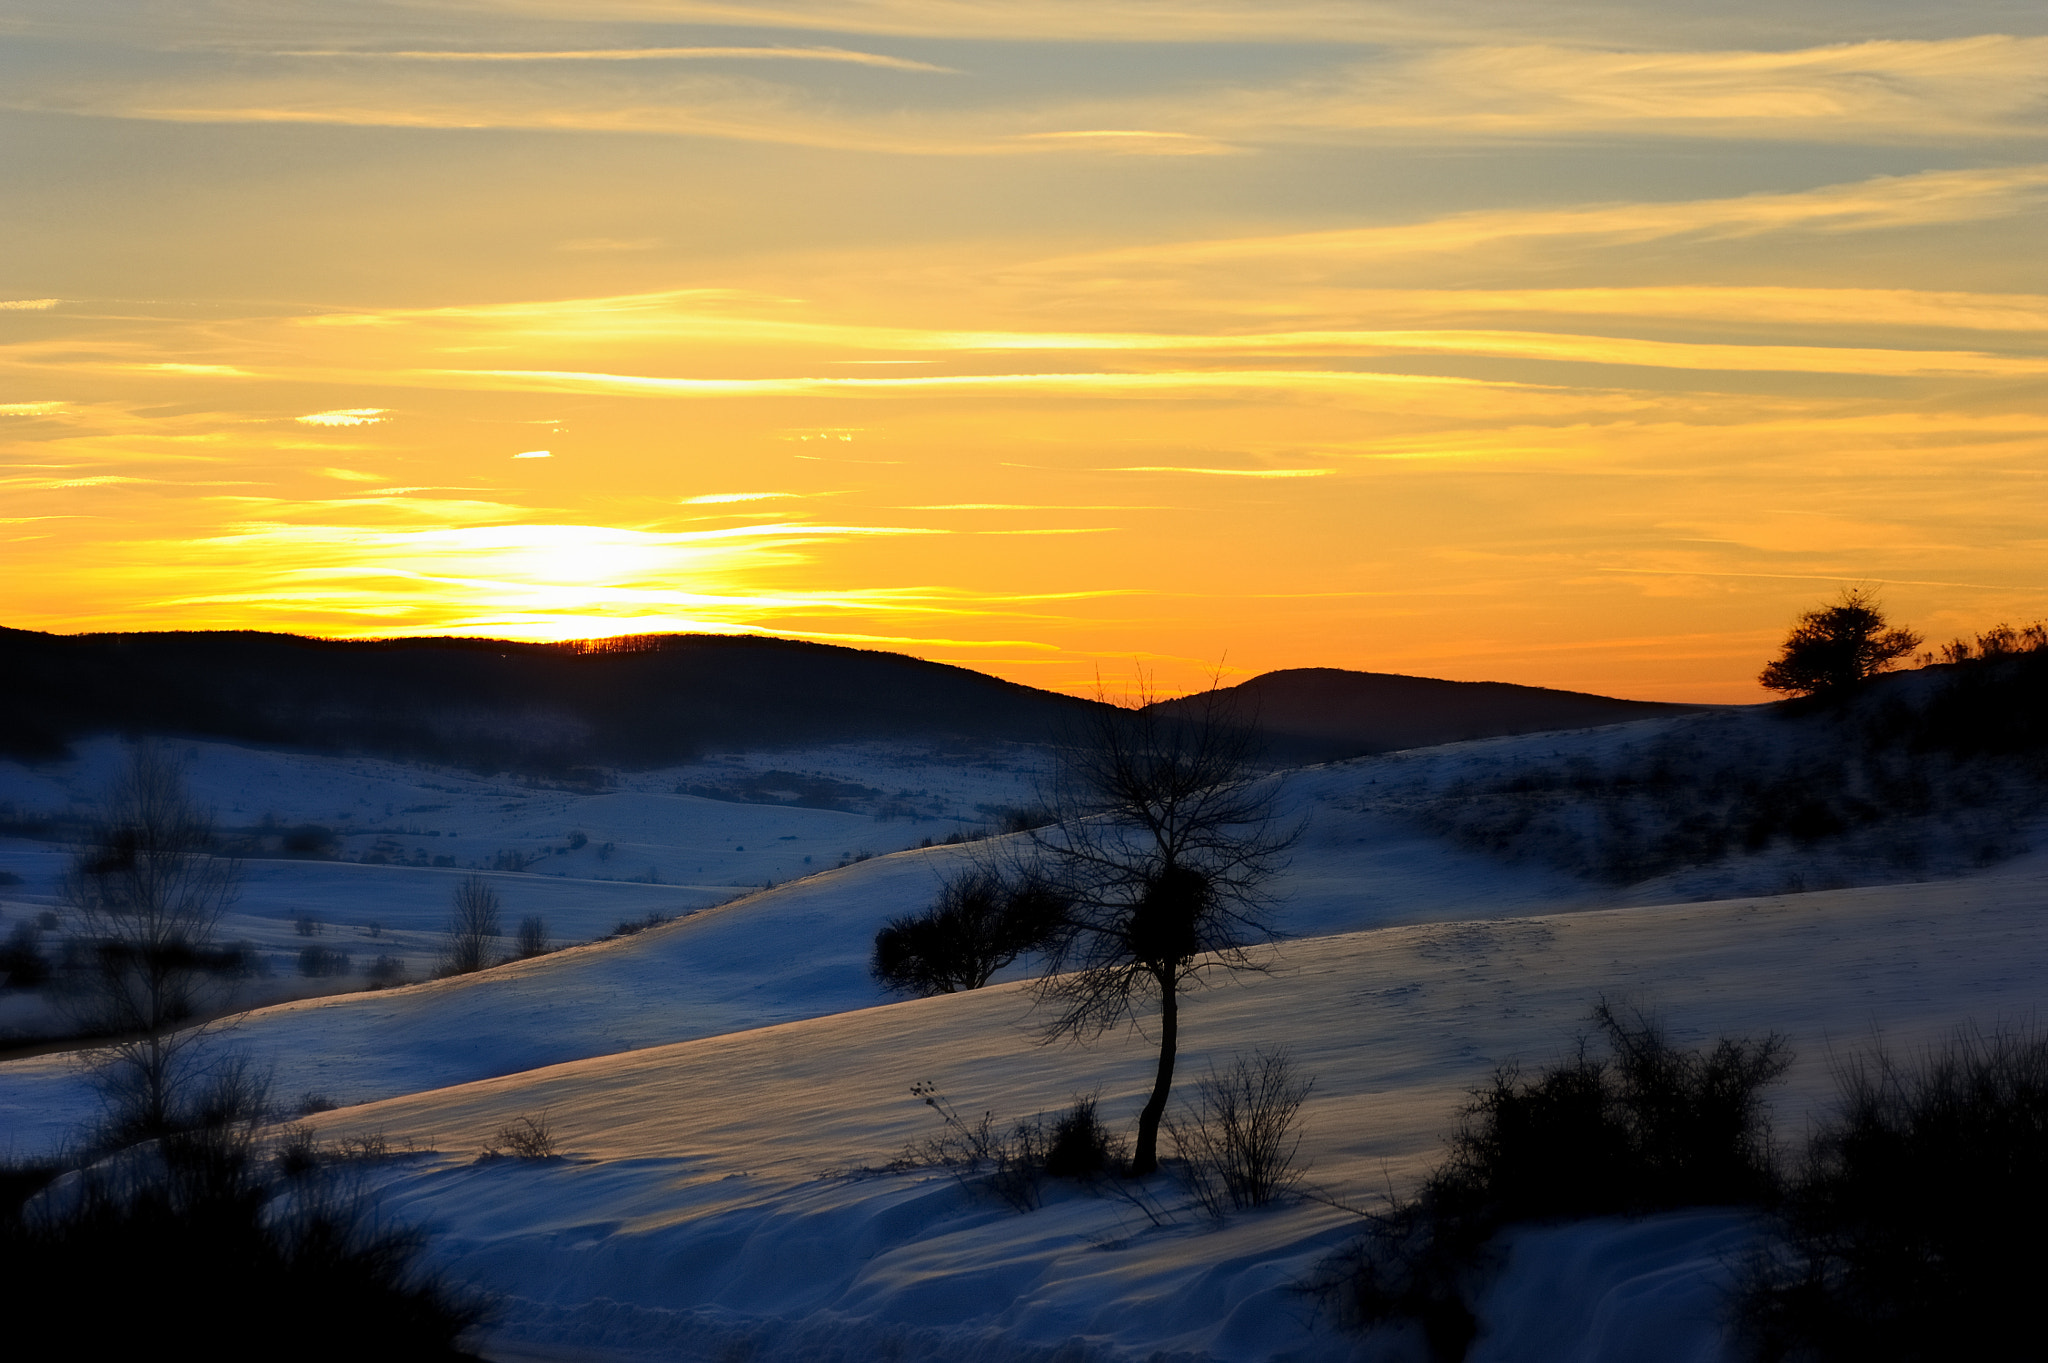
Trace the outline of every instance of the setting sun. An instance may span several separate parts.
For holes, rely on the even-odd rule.
[[[54,631],[251,626],[338,636],[488,632],[533,639],[699,629],[869,642],[1065,690],[1137,662],[1172,686],[1302,664],[1579,687],[1645,698],[1752,700],[1759,651],[1816,593],[1869,582],[1930,635],[2042,612],[2047,290],[2035,248],[2048,181],[2037,144],[2046,37],[1984,35],[1963,6],[1905,29],[1748,13],[1692,23],[1625,6],[1534,27],[1509,8],[1477,27],[1409,7],[1391,27],[1358,8],[1204,5],[1147,18],[1050,5],[799,7],[738,24],[722,10],[423,6],[384,34],[321,10],[127,22],[90,3],[13,25],[15,148],[0,350],[9,623]],[[110,250],[109,222],[151,223]]]

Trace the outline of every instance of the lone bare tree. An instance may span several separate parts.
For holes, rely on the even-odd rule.
[[[1057,1009],[1045,1037],[1091,1039],[1139,1017],[1156,999],[1160,1048],[1151,1095],[1141,1112],[1131,1171],[1139,1176],[1156,1170],[1158,1134],[1170,1095],[1178,1047],[1180,998],[1218,975],[1266,969],[1254,948],[1277,939],[1268,887],[1300,830],[1277,821],[1275,780],[1257,766],[1257,731],[1233,712],[1219,685],[1198,696],[1164,705],[1143,691],[1129,704],[1102,711],[1081,736],[1063,748],[1049,795],[1057,822],[1032,836],[1068,907],[1047,946],[1048,972],[1038,984],[1041,1001]]]
[[[1874,592],[1865,587],[1846,588],[1835,603],[1802,613],[1788,635],[1779,658],[1766,665],[1758,679],[1766,689],[1801,695],[1824,696],[1844,694],[1910,655],[1923,640],[1909,629],[1891,627]]]
[[[208,967],[218,921],[235,896],[240,877],[237,862],[213,854],[214,831],[210,814],[188,794],[180,765],[153,744],[138,744],[62,882],[61,898],[72,913],[89,952],[87,969],[68,997],[81,1028],[113,1037],[99,1072],[121,1133],[146,1136],[170,1130],[177,1120],[176,1095],[202,1028],[192,1025],[210,1003],[208,983],[221,977]]]
[[[501,934],[500,900],[496,892],[481,875],[469,875],[456,887],[448,927],[448,936],[441,953],[440,972],[443,976],[473,973],[494,964],[497,947]]]

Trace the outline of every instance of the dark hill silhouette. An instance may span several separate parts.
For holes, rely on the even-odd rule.
[[[446,638],[333,641],[250,631],[64,635],[0,628],[0,753],[32,759],[61,756],[73,740],[97,733],[174,735],[424,760],[478,768],[569,775],[579,768],[652,766],[684,761],[706,752],[887,739],[969,744],[1048,741],[1078,731],[1095,703],[893,653],[755,636],[664,635],[571,645]],[[1270,731],[1276,761],[1314,761],[1476,737],[1610,723],[1691,709],[1500,683],[1463,683],[1327,669],[1272,672],[1230,689]]]
[[[787,640],[741,636],[671,635],[572,646],[447,638],[335,642],[259,632],[186,632],[62,636],[0,628],[0,751],[30,759],[61,755],[73,739],[100,732],[177,735],[411,758],[489,769],[563,773],[589,765],[640,767],[687,760],[703,752],[907,737],[973,742],[1046,740],[1093,703],[898,654]]]
[[[1265,732],[1270,756],[1277,760],[1319,761],[1479,738],[1588,727],[1688,712],[1709,707],[1616,699],[1592,694],[1496,682],[1459,682],[1328,668],[1301,668],[1264,673],[1223,692],[1236,713],[1257,721]],[[1185,698],[1161,703],[1170,710],[1192,703]]]

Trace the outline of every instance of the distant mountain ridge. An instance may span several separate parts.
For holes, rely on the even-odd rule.
[[[1498,682],[1462,682],[1330,668],[1297,668],[1265,673],[1221,692],[1234,713],[1264,730],[1271,756],[1279,760],[1318,761],[1469,740],[1551,730],[1576,729],[1691,712],[1716,707],[1617,699],[1594,694]],[[1162,703],[1167,710],[1184,709],[1195,702],[1186,698]]]
[[[60,635],[0,628],[0,753],[49,758],[89,733],[168,734],[400,757],[487,769],[562,773],[589,766],[647,767],[689,761],[702,753],[884,739],[1044,742],[1097,704],[906,655],[755,636],[666,635],[584,646],[449,638],[337,641],[251,631]]]
[[[338,641],[250,631],[59,635],[0,627],[0,754],[36,759],[60,756],[74,740],[96,733],[174,735],[431,761],[478,768],[567,774],[578,768],[656,766],[688,761],[704,753],[890,739],[974,744],[1056,741],[1101,704],[899,654],[759,636],[663,635],[579,645],[450,638]],[[1277,761],[1315,761],[1480,737],[1597,725],[1694,709],[1502,683],[1467,683],[1310,667],[1269,673],[1227,690],[1241,713],[1262,723]]]

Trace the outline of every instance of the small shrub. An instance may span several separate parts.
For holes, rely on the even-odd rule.
[[[333,1157],[344,1162],[366,1162],[390,1158],[393,1153],[388,1139],[380,1132],[344,1137],[337,1141],[333,1148]],[[408,1139],[406,1148],[409,1152],[413,1147]]]
[[[330,859],[339,854],[340,842],[333,830],[320,825],[306,824],[286,831],[282,837],[282,849],[287,855]]]
[[[544,1112],[538,1116],[522,1116],[500,1128],[493,1141],[485,1145],[481,1156],[485,1161],[508,1157],[526,1160],[545,1160],[557,1157],[557,1145],[548,1115]]]
[[[548,953],[550,949],[547,924],[544,917],[537,915],[528,915],[521,919],[515,939],[516,954],[521,959],[531,959]]]
[[[330,1146],[322,1145],[311,1127],[302,1122],[285,1129],[277,1144],[273,1158],[278,1171],[287,1178],[301,1178],[326,1167],[379,1161],[392,1157],[389,1140],[381,1133],[345,1137]]]
[[[1838,1110],[1815,1134],[1784,1200],[1782,1247],[1756,1265],[1744,1294],[1744,1315],[1757,1352],[1766,1359],[1933,1361],[2038,1356],[2038,1289],[2046,1265],[2039,1234],[2048,1210],[2048,1033],[1964,1033],[1909,1068],[1880,1053],[1840,1069]]]
[[[337,1109],[338,1104],[326,1095],[313,1091],[307,1091],[301,1095],[297,1108],[298,1115],[307,1116]]]
[[[300,1123],[287,1128],[278,1140],[274,1158],[278,1171],[287,1178],[300,1178],[317,1170],[323,1162],[321,1149],[316,1134],[310,1126]]]
[[[296,934],[303,937],[313,937],[321,934],[323,930],[322,924],[308,912],[300,912],[294,916],[294,926]]]
[[[269,1078],[240,1056],[210,1054],[203,1035],[184,1050],[159,1057],[161,1068],[151,1069],[149,1054],[123,1054],[117,1047],[101,1053],[90,1078],[98,1090],[103,1112],[89,1134],[88,1146],[101,1151],[116,1151],[147,1140],[176,1138],[195,1131],[253,1129],[270,1119]]]
[[[403,985],[409,981],[404,959],[393,955],[379,954],[365,970],[365,978],[371,988],[378,989]]]
[[[943,1130],[937,1135],[909,1146],[892,1168],[951,1167],[964,1185],[990,1191],[1020,1213],[1042,1205],[1042,1182],[1047,1177],[1084,1179],[1121,1172],[1129,1161],[1124,1140],[1100,1124],[1094,1096],[1077,1097],[1072,1107],[1048,1121],[1045,1113],[1007,1125],[999,1124],[990,1110],[971,1122],[961,1116],[935,1085],[927,1081],[914,1085],[911,1092],[939,1115]]]
[[[1120,1172],[1128,1160],[1128,1148],[1122,1137],[1102,1124],[1098,1115],[1096,1095],[1076,1096],[1072,1106],[1054,1119],[1044,1158],[1045,1171],[1050,1177],[1082,1179]]]
[[[43,955],[40,948],[41,929],[32,922],[24,921],[15,925],[0,953],[0,977],[9,988],[35,988],[47,983],[53,974],[51,964]]]
[[[1583,1039],[1575,1056],[1526,1080],[1514,1066],[1502,1067],[1467,1107],[1447,1161],[1429,1176],[1415,1199],[1393,1199],[1385,1212],[1372,1215],[1365,1238],[1322,1264],[1309,1286],[1334,1306],[1341,1320],[1362,1328],[1399,1318],[1418,1322],[1438,1359],[1461,1360],[1478,1329],[1471,1307],[1491,1265],[1491,1243],[1501,1230],[1516,1223],[1654,1212],[1692,1206],[1768,1203],[1778,1182],[1762,1092],[1784,1074],[1791,1057],[1782,1036],[1718,1041],[1710,1052],[1680,1051],[1641,1013],[1625,1020],[1603,1001],[1591,1015],[1608,1044],[1608,1057],[1596,1057]]]
[[[1240,1055],[1221,1073],[1212,1066],[1198,1083],[1196,1097],[1166,1128],[1179,1156],[1190,1193],[1209,1215],[1221,1218],[1227,1206],[1239,1209],[1265,1206],[1303,1175],[1295,1164],[1301,1137],[1296,1127],[1300,1107],[1313,1087],[1313,1078],[1301,1078],[1285,1050],[1261,1051],[1248,1058]]]
[[[297,967],[300,974],[310,978],[341,976],[351,973],[353,967],[351,957],[345,952],[317,945],[308,945],[299,952]]]
[[[9,1156],[0,1158],[0,1235],[4,1235],[6,1226],[18,1216],[23,1205],[63,1173],[63,1166],[53,1163],[44,1163]]]

